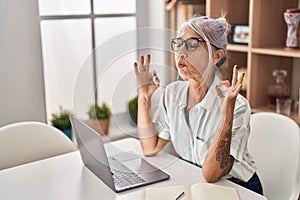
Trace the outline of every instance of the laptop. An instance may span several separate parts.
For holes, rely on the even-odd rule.
[[[170,178],[170,176],[161,170],[154,166],[149,163],[145,160],[139,156],[131,152],[123,152],[113,156],[107,156],[101,136],[95,131],[86,124],[72,115],[70,115],[70,119],[72,124],[73,131],[77,141],[81,157],[83,162],[86,167],[90,170],[99,178],[111,189],[116,192],[120,192],[131,189],[166,180]]]

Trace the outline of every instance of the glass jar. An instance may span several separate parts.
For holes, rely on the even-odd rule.
[[[285,83],[285,79],[287,75],[287,71],[282,69],[276,69],[278,70],[274,70],[272,74],[275,79],[275,84],[273,84],[269,85],[268,92],[269,100],[269,104],[270,108],[275,108],[276,106],[276,100],[277,98],[281,99],[285,99],[289,98],[290,94],[290,89],[289,85]]]

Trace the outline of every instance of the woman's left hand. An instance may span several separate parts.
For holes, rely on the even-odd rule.
[[[218,180],[222,177],[226,175],[231,171],[234,161],[234,157],[230,155],[233,123],[234,116],[235,102],[238,95],[242,87],[243,78],[245,74],[243,73],[239,73],[237,66],[234,65],[232,82],[227,81],[229,80],[220,82],[216,87],[216,91],[218,96],[221,112],[221,118],[219,122],[218,128],[214,137],[214,139],[206,155],[202,168],[203,177],[209,182],[214,182]],[[225,87],[227,91],[224,93],[220,90],[221,85]]]
[[[235,65],[233,69],[232,83],[231,84],[228,80],[222,81],[217,85],[216,90],[218,96],[221,104],[224,104],[225,102],[225,105],[232,104],[234,105],[236,100],[237,96],[242,88],[242,84],[245,73],[240,73],[239,74],[237,65]],[[220,88],[222,85],[227,88],[227,91],[224,95]]]

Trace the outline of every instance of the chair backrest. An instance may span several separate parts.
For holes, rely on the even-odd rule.
[[[75,146],[72,142],[64,133],[57,129],[51,126],[44,123],[38,122],[20,122],[5,126],[0,128],[0,170],[3,169],[23,164],[43,159],[62,154],[77,150]]]
[[[261,180],[265,196],[270,200],[294,200],[298,199],[300,187],[299,180],[300,172],[300,135],[299,126],[292,120],[286,116],[275,113],[261,112],[263,113],[256,113],[251,115],[251,120],[250,124],[251,132],[249,137],[248,146],[249,153],[253,156],[257,167],[257,173]]]

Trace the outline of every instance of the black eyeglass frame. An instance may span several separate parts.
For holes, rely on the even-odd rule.
[[[172,51],[176,52],[180,51],[179,50],[183,45],[184,44],[187,51],[192,52],[194,52],[199,47],[201,42],[206,43],[206,41],[205,40],[201,38],[193,37],[187,38],[185,41],[182,37],[179,37],[171,39],[171,43],[170,44]],[[189,49],[188,42],[190,40],[197,40],[198,42],[198,46],[194,49],[193,50]],[[181,40],[182,42],[180,46],[179,45],[177,50],[175,50],[172,44],[174,43],[175,45],[175,40]],[[210,45],[216,48],[217,50],[222,49],[210,43]]]

